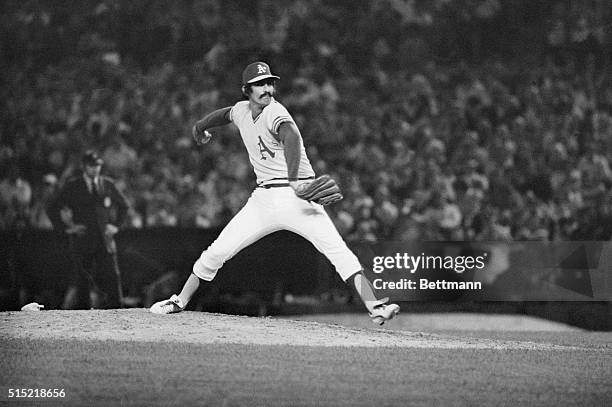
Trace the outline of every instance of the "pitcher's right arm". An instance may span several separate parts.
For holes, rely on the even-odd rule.
[[[230,116],[231,107],[226,107],[214,111],[210,113],[203,118],[196,122],[192,129],[192,135],[197,145],[202,145],[208,143],[213,136],[208,131],[208,129],[224,125],[231,123]]]

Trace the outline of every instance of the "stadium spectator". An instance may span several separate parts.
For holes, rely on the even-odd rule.
[[[120,278],[115,257],[116,251],[114,236],[125,220],[128,209],[127,201],[111,179],[101,175],[102,160],[95,151],[87,151],[82,158],[82,173],[71,179],[63,186],[49,206],[49,216],[55,229],[68,235],[69,247],[74,267],[74,285],[68,292],[64,307],[82,309],[93,308],[117,308],[121,306]],[[90,295],[95,299],[91,302]]]
[[[36,229],[48,230],[53,229],[53,225],[50,219],[47,211],[52,199],[54,198],[58,185],[58,180],[56,174],[48,173],[43,178],[43,182],[33,202],[30,212],[30,226]]]
[[[29,182],[21,175],[18,167],[10,167],[8,176],[0,182],[0,212],[2,215],[0,219],[2,226],[7,229],[20,230],[26,228],[29,224],[30,205],[32,198],[32,189]]]

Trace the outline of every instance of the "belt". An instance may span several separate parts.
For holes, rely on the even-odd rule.
[[[278,184],[273,184],[259,185],[256,187],[267,189],[281,187],[287,187],[291,185],[288,183],[280,183]]]
[[[261,184],[257,185],[258,188],[263,188],[267,189],[279,187],[287,187],[291,185],[287,182],[283,182],[285,183],[281,183]],[[304,178],[297,179],[301,181],[306,180],[311,180],[315,178],[313,177],[308,177]],[[282,180],[283,178],[278,179],[278,178],[275,180]],[[271,181],[273,180],[269,180],[267,181]]]

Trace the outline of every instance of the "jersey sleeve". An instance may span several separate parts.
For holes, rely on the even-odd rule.
[[[266,108],[265,123],[267,129],[269,129],[272,134],[277,135],[279,128],[282,123],[288,122],[295,123],[292,117],[285,107],[279,103],[272,103]]]
[[[245,109],[245,104],[249,103],[244,101],[239,101],[230,109],[229,120],[235,123],[236,119],[240,114],[241,109]]]

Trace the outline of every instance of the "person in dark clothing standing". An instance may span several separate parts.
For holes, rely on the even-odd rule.
[[[76,293],[76,303],[63,305],[67,308],[87,309],[91,307],[102,308],[117,308],[121,306],[122,298],[120,275],[117,262],[114,236],[126,218],[128,207],[127,200],[117,188],[113,179],[101,175],[102,160],[95,151],[87,151],[82,158],[82,174],[67,181],[50,205],[48,213],[55,230],[61,231],[68,236],[69,248],[75,272],[74,285],[69,292]],[[90,291],[95,294],[96,301],[90,301]]]

